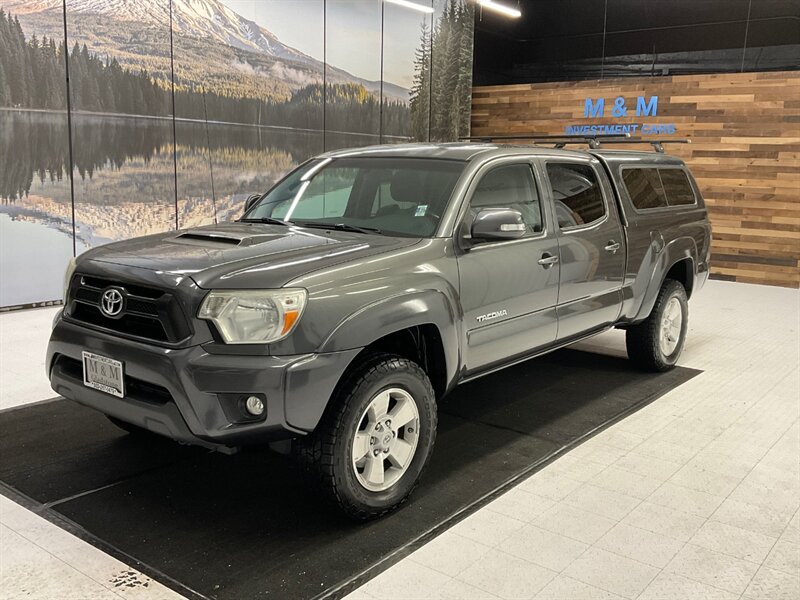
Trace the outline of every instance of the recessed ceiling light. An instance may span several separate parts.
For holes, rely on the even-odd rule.
[[[433,13],[434,11],[433,6],[427,6],[406,0],[385,0],[385,1],[401,6],[422,12],[427,13]]]
[[[478,4],[485,8],[513,18],[517,18],[521,17],[521,11],[515,8],[512,8],[503,4],[498,3],[493,0],[477,0]]]

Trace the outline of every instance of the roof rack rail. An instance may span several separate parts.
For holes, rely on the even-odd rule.
[[[686,138],[684,139],[667,139],[663,140],[634,137],[627,140],[605,140],[604,143],[614,144],[623,143],[646,143],[651,145],[656,152],[660,153],[664,153],[664,144],[691,144],[691,139]]]
[[[483,142],[504,141],[530,141],[534,143],[541,142],[554,144],[554,148],[563,148],[568,144],[588,144],[591,149],[600,149],[602,144],[619,144],[646,143],[652,145],[656,152],[664,153],[663,145],[676,143],[681,144],[691,144],[691,139],[647,139],[639,137],[632,137],[629,133],[619,134],[573,135],[537,135],[533,134],[513,135],[497,135],[469,136],[458,138],[464,141],[479,141]]]

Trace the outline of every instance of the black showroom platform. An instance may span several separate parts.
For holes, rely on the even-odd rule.
[[[440,427],[432,462],[419,488],[405,507],[387,518],[364,525],[353,524],[325,506],[304,487],[289,458],[265,449],[249,449],[231,457],[177,444],[154,436],[136,439],[118,430],[101,415],[62,399],[0,412],[0,478],[3,492],[38,513],[189,597],[230,599],[340,597],[482,505],[517,480],[528,475],[599,430],[628,415],[695,376],[699,371],[681,368],[659,375],[637,372],[626,359],[564,349],[462,386],[440,406]]]

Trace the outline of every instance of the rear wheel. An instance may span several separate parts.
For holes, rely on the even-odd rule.
[[[652,371],[665,371],[674,367],[683,351],[688,325],[688,302],[685,289],[679,282],[672,280],[665,280],[652,311],[647,320],[626,329],[626,343],[629,359],[641,368]]]
[[[337,390],[330,408],[313,434],[296,442],[297,452],[306,470],[328,498],[350,517],[359,520],[376,518],[393,510],[406,500],[416,485],[428,462],[434,443],[437,420],[435,395],[427,375],[416,363],[402,357],[383,354],[369,357],[361,367],[350,373]]]

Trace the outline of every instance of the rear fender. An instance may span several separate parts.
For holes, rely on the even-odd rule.
[[[669,242],[659,254],[654,265],[650,280],[639,309],[633,321],[637,322],[645,319],[650,315],[667,274],[673,265],[683,260],[690,259],[692,267],[690,276],[694,277],[696,270],[696,264],[697,250],[695,240],[690,237],[681,237]]]

